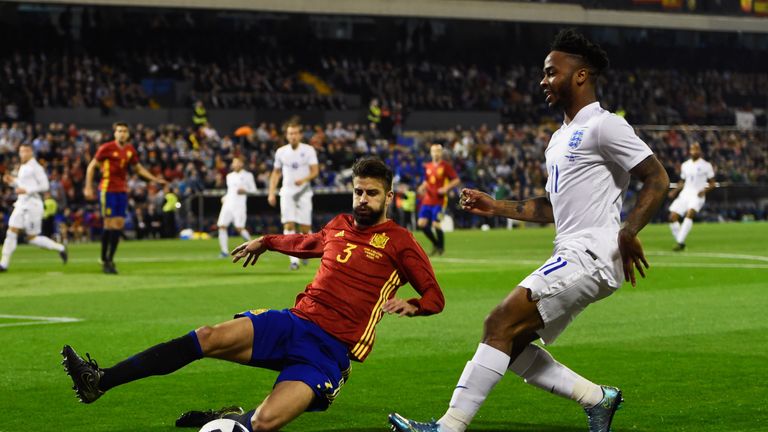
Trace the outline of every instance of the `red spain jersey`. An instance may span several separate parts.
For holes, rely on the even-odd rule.
[[[99,191],[114,192],[127,192],[127,164],[133,165],[139,162],[138,156],[136,151],[130,142],[120,147],[114,140],[103,144],[99,147],[94,157],[101,165],[102,178],[99,187]]]
[[[445,196],[438,193],[439,189],[443,187],[450,180],[456,179],[457,175],[451,164],[446,161],[442,160],[438,163],[430,162],[424,164],[426,191],[425,195],[422,201],[422,205],[444,205]]]
[[[339,215],[331,221],[319,232],[310,234],[278,235],[268,235],[264,237],[264,244],[268,249],[301,258],[321,258],[321,264],[312,282],[298,295],[292,313],[315,323],[327,332],[348,346],[351,359],[362,362],[371,351],[375,340],[375,328],[383,315],[382,305],[388,300],[394,297],[399,287],[409,282],[422,297],[406,300],[418,308],[417,315],[428,315],[439,313],[444,308],[444,298],[428,258],[411,233],[390,220],[375,226],[362,229],[355,226],[353,215]]]

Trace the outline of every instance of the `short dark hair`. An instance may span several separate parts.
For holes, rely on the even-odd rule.
[[[128,123],[120,121],[121,122],[117,122],[113,123],[112,127],[113,131],[116,130],[120,126],[128,128],[130,130]]]
[[[551,51],[561,51],[573,55],[580,56],[583,60],[590,68],[595,75],[600,75],[609,65],[609,61],[607,53],[597,44],[588,39],[574,28],[568,28],[560,31],[555,37],[551,46]]]
[[[385,192],[389,192],[392,188],[393,174],[392,170],[380,159],[377,157],[369,156],[371,157],[364,157],[356,160],[352,168],[354,177],[369,178],[380,179],[384,185]]]

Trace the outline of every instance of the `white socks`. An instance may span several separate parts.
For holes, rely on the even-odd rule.
[[[18,238],[17,234],[9,230],[7,230],[6,237],[2,249],[2,257],[0,260],[0,266],[7,269],[9,265],[10,259],[17,246]]]
[[[509,370],[520,376],[527,383],[562,397],[576,401],[585,408],[590,408],[598,404],[603,399],[603,392],[601,387],[585,379],[557,361],[544,349],[534,344],[529,344],[517,358],[509,366]]]
[[[680,230],[676,237],[677,243],[684,244],[685,240],[691,229],[694,221],[690,218],[686,217],[683,221],[681,225]]]
[[[290,262],[291,264],[295,264],[298,265],[299,263],[299,258],[291,256],[289,256]],[[297,232],[294,230],[286,230],[284,229],[283,234],[285,235],[289,235],[294,234]]]
[[[218,233],[218,239],[220,247],[222,253],[227,253],[228,255],[228,236],[227,229],[225,229],[219,228]]]
[[[681,225],[679,221],[674,221],[676,222],[670,222],[669,225],[671,231],[674,239],[676,240],[678,236],[680,229]]]
[[[250,241],[251,239],[251,237],[247,229],[244,228],[240,230],[239,233],[244,240],[246,241]]]
[[[446,413],[438,422],[441,432],[464,432],[469,424],[492,389],[501,379],[506,371],[511,358],[506,354],[488,345],[480,343],[472,360],[467,363],[455,389]]]
[[[51,250],[55,250],[60,252],[65,250],[65,247],[62,245],[45,236],[39,235],[28,241],[31,244],[37,246],[44,249]]]

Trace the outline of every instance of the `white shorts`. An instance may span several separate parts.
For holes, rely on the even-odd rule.
[[[594,260],[587,252],[579,253],[571,251],[563,251],[552,256],[545,264],[525,278],[519,285],[530,290],[532,300],[537,301],[537,307],[545,327],[537,332],[544,343],[549,344],[554,342],[576,316],[590,304],[608,296],[615,291],[601,276],[597,268],[590,263]]]
[[[245,207],[237,208],[232,208],[231,206],[223,205],[218,218],[217,225],[221,227],[228,227],[231,223],[237,228],[244,228],[247,220],[247,213]]]
[[[28,236],[36,236],[41,232],[41,228],[43,213],[43,207],[31,205],[29,206],[23,206],[15,207],[10,216],[8,224],[11,227],[19,229],[23,229]]]
[[[696,194],[683,194],[681,193],[672,203],[668,210],[684,217],[688,210],[693,210],[698,213],[705,203],[705,197],[700,197]]]
[[[312,226],[312,195],[307,193],[303,193],[297,196],[290,196],[280,195],[281,222],[284,224],[290,222],[296,223],[300,225]]]

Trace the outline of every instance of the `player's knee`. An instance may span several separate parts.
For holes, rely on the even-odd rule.
[[[484,339],[489,340],[500,340],[506,342],[511,342],[516,335],[514,329],[516,328],[514,318],[508,314],[503,310],[503,306],[499,305],[491,311],[491,313],[485,318],[484,325]]]
[[[251,427],[254,432],[260,432],[277,431],[283,425],[278,412],[267,407],[263,406],[255,412],[251,419]]]
[[[686,217],[692,219],[695,217],[696,213],[696,211],[694,210],[688,210],[687,214],[686,212]]]
[[[673,212],[669,214],[669,222],[673,223],[678,221],[679,220],[679,216],[675,213],[673,213]]]
[[[215,330],[210,326],[203,326],[195,330],[199,343],[204,353],[208,354],[215,349],[215,340],[214,336]]]

